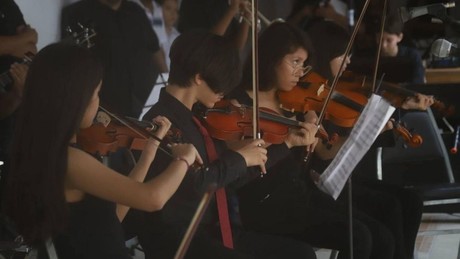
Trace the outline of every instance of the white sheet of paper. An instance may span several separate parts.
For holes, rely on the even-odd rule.
[[[329,194],[335,199],[337,199],[350,175],[355,167],[371,146],[395,110],[389,103],[380,96],[376,95],[372,95],[361,114],[350,135],[338,152],[334,159],[324,172],[320,176],[319,181],[315,184],[323,191]]]

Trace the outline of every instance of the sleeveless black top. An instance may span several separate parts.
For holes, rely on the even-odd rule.
[[[72,259],[76,258],[81,259],[83,258],[88,259],[131,259],[125,247],[123,230],[120,222],[116,214],[116,204],[112,202],[104,200],[88,194],[79,202],[68,203],[69,214],[67,230],[53,239],[59,259]]]

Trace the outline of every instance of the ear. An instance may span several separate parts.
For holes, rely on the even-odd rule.
[[[193,79],[195,84],[200,85],[202,85],[204,81],[201,75],[199,74],[195,74],[194,79]]]
[[[398,40],[397,41],[398,43],[401,42],[404,36],[404,35],[402,32],[398,34],[397,37]]]

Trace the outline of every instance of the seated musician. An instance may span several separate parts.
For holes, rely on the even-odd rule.
[[[202,125],[206,123],[192,112],[192,107],[196,104],[201,104],[208,108],[212,107],[239,82],[241,69],[238,51],[232,43],[223,37],[204,31],[189,31],[181,34],[173,43],[170,54],[171,66],[168,85],[160,93],[159,100],[147,113],[144,118],[150,119],[158,115],[166,116],[172,123],[172,127],[179,131],[178,137],[195,145],[204,161],[204,167],[197,170],[190,170],[176,193],[160,212],[151,214],[131,210],[126,221],[128,230],[137,234],[145,253],[146,258],[172,258],[178,248],[185,231],[190,223],[203,195],[212,183],[220,188],[257,178],[279,158],[289,153],[288,147],[312,143],[316,129],[313,124],[303,124],[305,135],[300,138],[293,132],[283,144],[270,146],[267,151],[263,146],[264,140],[241,141],[237,147],[233,145],[233,150],[227,148],[223,141],[211,140],[206,129]],[[189,249],[186,253],[186,258],[316,258],[313,249],[305,243],[286,237],[246,231],[235,226],[229,229],[224,227],[226,205],[221,203],[220,196],[226,189],[217,189],[216,200],[212,200],[197,228],[196,234],[192,238]],[[148,178],[156,176],[169,162],[169,158],[159,155],[149,173]]]
[[[277,163],[264,177],[251,182],[238,191],[241,219],[245,228],[255,231],[292,237],[317,247],[338,250],[340,258],[347,258],[350,253],[349,248],[348,221],[346,207],[318,189],[309,177],[303,161],[305,147],[291,149],[291,154]],[[259,39],[259,104],[283,114],[277,94],[278,91],[289,91],[294,88],[300,79],[308,71],[304,64],[311,54],[307,36],[298,28],[286,23],[274,23],[262,33]],[[392,258],[394,249],[394,241],[388,228],[378,221],[355,209],[353,217],[353,252],[355,258]],[[247,60],[241,86],[231,96],[241,104],[250,104],[253,95],[250,90],[252,85],[251,61]],[[299,119],[304,120],[314,119],[314,112],[308,112],[305,119],[302,113]],[[312,153],[314,147],[310,146],[308,150]],[[321,140],[317,146],[322,145]]]
[[[99,107],[99,93],[102,77],[102,66],[87,49],[68,44],[58,43],[43,48],[34,58],[28,71],[22,105],[18,115],[14,139],[12,143],[11,168],[5,191],[5,212],[14,222],[18,231],[29,245],[40,246],[50,239],[54,242],[58,258],[73,258],[126,259],[130,258],[125,248],[122,228],[120,223],[127,211],[122,205],[149,211],[159,210],[176,190],[184,177],[190,163],[202,161],[195,148],[189,144],[177,144],[172,146],[172,155],[177,159],[162,168],[162,174],[146,183],[142,183],[149,167],[156,154],[159,142],[152,138],[146,141],[144,150],[137,164],[127,177],[108,168],[91,155],[80,149],[76,142],[79,129],[90,127]],[[158,117],[154,120],[160,127],[155,134],[160,140],[167,132],[171,123],[166,118]]]
[[[375,161],[375,147],[371,149],[362,160],[353,173],[353,204],[360,210],[365,212],[382,223],[390,230],[395,241],[395,253],[393,258],[413,258],[415,241],[422,214],[422,202],[420,197],[414,192],[396,186],[385,184],[380,181],[370,181],[363,179],[367,174],[367,178],[372,178],[368,175],[375,175],[373,167],[367,166]],[[342,73],[351,60],[347,57],[344,69],[339,71],[350,36],[347,31],[331,22],[323,21],[312,25],[308,30],[312,40],[315,51],[316,63],[314,70],[332,82],[333,77]],[[433,102],[433,97],[420,94],[416,96],[408,98],[401,108],[408,109],[426,110]],[[389,130],[382,133],[374,143],[374,147],[385,145],[390,146],[395,145],[393,131]],[[335,127],[331,122],[324,126],[331,130],[340,132],[342,136],[347,134],[350,130]],[[323,155],[323,159],[330,159],[334,156],[324,155],[327,151],[317,149],[318,153]],[[392,124],[388,123],[386,129],[392,129]]]
[[[401,20],[399,12],[395,11],[388,14],[384,29],[379,62],[379,76],[383,76],[385,81],[396,83],[409,84],[421,84],[425,83],[425,69],[420,52],[416,49],[408,45],[408,42],[404,42],[404,24]],[[352,64],[351,69],[370,76],[374,73],[373,69],[375,64],[375,58],[381,36],[380,31],[380,22],[377,28],[369,28],[368,35],[372,35],[372,40],[367,49],[357,49],[354,64]]]

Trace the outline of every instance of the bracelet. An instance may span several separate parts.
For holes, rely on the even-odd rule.
[[[184,158],[182,157],[178,157],[174,159],[177,161],[182,161],[186,163],[188,169],[190,166],[189,162]]]

